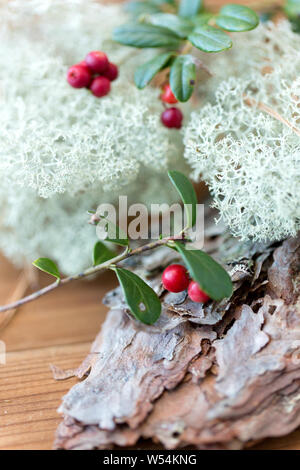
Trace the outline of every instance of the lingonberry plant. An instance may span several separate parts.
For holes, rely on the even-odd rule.
[[[186,290],[189,284],[189,276],[187,270],[184,266],[177,264],[172,264],[165,269],[162,276],[162,282],[165,289],[169,291],[174,293],[178,293]]]
[[[298,33],[300,32],[300,0],[286,0],[284,6],[284,12],[290,21],[292,25],[294,31]]]
[[[162,283],[165,289],[173,293],[179,293],[184,291],[188,288],[188,295],[190,299],[194,302],[199,303],[204,303],[211,299],[200,287],[198,283],[194,281],[190,281],[189,275],[187,270],[184,266],[177,264],[172,264],[165,269],[162,276]]]
[[[163,91],[160,97],[163,102],[170,104],[176,104],[178,101],[174,95],[172,91],[169,83],[168,83],[163,87]]]
[[[210,298],[209,297],[200,287],[195,281],[191,281],[188,287],[188,295],[191,300],[198,303],[203,303],[207,302]]]
[[[68,69],[67,78],[68,83],[73,87],[76,88],[82,88],[87,87],[91,84],[92,76],[90,72],[86,66],[79,64],[73,66]]]
[[[162,276],[163,287],[171,292],[179,292],[188,288],[191,300],[198,302],[205,302],[210,298],[218,301],[226,297],[230,297],[232,292],[232,283],[230,277],[224,268],[203,251],[187,249],[188,232],[196,223],[196,210],[197,198],[193,187],[189,180],[181,173],[177,171],[169,171],[169,178],[179,194],[185,206],[187,223],[185,229],[175,236],[162,237],[145,245],[132,249],[129,240],[118,226],[116,231],[117,235],[113,238],[109,237],[111,221],[93,214],[91,220],[93,224],[104,223],[108,235],[106,240],[110,242],[123,247],[123,252],[118,254],[107,247],[103,242],[99,241],[95,245],[93,255],[94,262],[93,266],[74,276],[62,278],[55,262],[47,258],[38,258],[33,265],[56,278],[55,282],[16,302],[0,307],[0,312],[10,310],[29,302],[61,286],[73,281],[78,280],[104,270],[109,269],[114,271],[123,290],[125,300],[134,317],[145,324],[154,324],[161,314],[161,302],[154,290],[142,279],[134,273],[124,268],[120,263],[128,258],[162,246],[166,246],[177,251],[181,256],[184,266],[178,264],[167,267]],[[194,280],[189,284],[190,277]]]
[[[110,92],[110,82],[108,78],[101,76],[94,78],[90,86],[90,89],[93,95],[100,98],[106,95]]]
[[[114,64],[110,62],[106,54],[101,51],[92,51],[86,55],[85,59],[78,64],[73,65],[68,69],[67,76],[67,80],[70,85],[75,88],[89,88],[92,94],[96,97],[100,98],[107,95],[110,91],[111,87],[110,82],[115,80],[118,76],[118,67]]]
[[[103,76],[107,78],[111,81],[113,81],[117,79],[118,75],[119,74],[117,65],[114,64],[110,62],[108,65],[107,69],[102,73]]]
[[[161,120],[164,125],[169,128],[177,128],[177,129],[181,128],[183,117],[183,115],[180,109],[174,107],[166,109],[161,116]]]
[[[85,58],[85,62],[88,67],[92,72],[101,74],[105,72],[108,67],[109,63],[107,56],[104,52],[98,51],[93,51],[89,53],[88,53],[86,57]]]
[[[241,5],[229,4],[223,7],[217,15],[205,11],[202,0],[149,0],[145,1],[131,1],[127,6],[127,11],[132,14],[132,21],[114,30],[114,40],[121,44],[138,48],[164,48],[157,56],[137,68],[134,79],[137,87],[142,90],[160,72],[166,73],[166,78],[176,99],[180,102],[185,102],[189,100],[193,92],[197,78],[197,66],[201,67],[201,63],[192,52],[194,48],[207,53],[216,53],[231,48],[233,42],[227,32],[240,32],[252,30],[258,25],[259,19],[255,12],[249,8]]]

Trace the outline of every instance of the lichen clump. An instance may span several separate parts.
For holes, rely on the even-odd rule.
[[[1,87],[3,94],[3,101],[0,108],[1,138],[0,147],[0,177],[18,185],[33,188],[42,198],[67,191],[74,194],[86,189],[96,181],[103,191],[116,189],[133,182],[139,176],[141,168],[153,168],[159,173],[166,168],[176,149],[172,142],[175,136],[162,126],[159,119],[161,109],[156,90],[149,88],[142,93],[138,91],[129,77],[133,62],[139,61],[139,53],[135,53],[135,57],[128,58],[129,50],[114,44],[108,39],[114,26],[120,21],[120,7],[106,7],[89,2],[67,1],[64,7],[61,1],[50,2],[43,13],[46,17],[35,31],[25,34],[27,22],[40,22],[33,16],[39,4],[35,0],[30,11],[27,5],[15,11],[15,29],[11,35],[6,31],[1,40],[0,62],[6,66],[1,68]],[[67,67],[73,63],[76,50],[77,61],[95,46],[96,42],[120,62],[121,78],[115,82],[113,91],[106,99],[96,100],[88,90],[74,91],[66,82]],[[43,28],[43,22],[49,26],[41,33],[41,41],[34,40]],[[24,15],[29,10],[29,19]],[[21,20],[23,11],[25,24]],[[90,39],[88,44],[86,30]],[[21,24],[16,21],[17,16]]]
[[[90,252],[96,238],[95,230],[87,224],[86,211],[97,207],[100,202],[115,202],[119,194],[131,196],[129,201],[151,203],[174,201],[166,183],[168,169],[192,167],[194,180],[206,180],[214,197],[214,204],[234,234],[244,239],[277,240],[296,233],[300,226],[299,188],[300,184],[300,51],[300,36],[292,32],[287,21],[278,25],[268,24],[237,38],[232,50],[215,55],[199,54],[214,76],[206,81],[200,81],[198,89],[194,94],[193,105],[198,107],[189,117],[190,107],[185,108],[186,126],[182,132],[165,128],[159,120],[162,109],[158,89],[148,87],[139,92],[133,82],[133,71],[153,55],[152,51],[138,51],[114,43],[111,39],[113,29],[128,20],[121,5],[104,6],[93,0],[0,0],[0,115],[1,137],[0,143],[1,211],[0,248],[17,263],[22,264],[40,256],[48,256],[58,262],[62,271],[69,275],[90,265]],[[91,50],[104,50],[120,70],[120,76],[114,83],[112,93],[98,101],[87,89],[74,90],[66,81],[66,72],[69,66],[78,62]],[[185,147],[185,159],[181,158],[183,152],[182,135]]]
[[[215,61],[214,72],[222,76],[221,69],[233,76],[219,84],[213,103],[209,103],[191,114],[190,120],[184,131],[185,157],[193,170],[193,176],[195,180],[203,179],[207,182],[214,198],[214,204],[220,212],[221,216],[234,234],[242,239],[267,240],[278,240],[297,233],[300,227],[300,206],[299,202],[300,170],[300,36],[292,32],[288,23],[284,22],[278,25],[270,24],[262,26],[257,30],[244,36],[234,50]]]
[[[178,131],[170,131],[160,124],[161,105],[158,99],[159,91],[149,87],[141,93],[133,84],[133,70],[151,53],[135,51],[114,43],[111,39],[112,29],[127,19],[121,5],[105,6],[91,0],[15,0],[11,2],[0,2],[1,25],[0,30],[0,121],[1,130],[0,151],[0,171],[1,183],[0,202],[2,214],[0,240],[0,247],[15,260],[26,258],[30,261],[38,256],[49,256],[59,262],[62,270],[68,273],[91,263],[82,247],[84,243],[91,249],[96,238],[95,231],[85,223],[87,211],[102,202],[113,202],[119,194],[131,195],[135,202],[164,202],[167,197],[162,176],[169,167],[183,167],[182,139]],[[89,51],[103,49],[120,68],[120,77],[115,81],[112,94],[98,101],[87,89],[73,90],[66,81],[66,73],[69,66],[80,61]],[[77,260],[72,270],[63,240],[68,241]],[[25,231],[20,235],[23,216],[28,218]],[[75,234],[80,220],[84,227],[80,232],[87,236]]]

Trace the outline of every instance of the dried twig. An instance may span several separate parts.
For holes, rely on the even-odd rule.
[[[178,239],[184,241],[181,235],[177,237],[167,237],[147,244],[133,250],[128,249],[119,255],[103,263],[92,267],[74,276],[70,276],[60,280],[58,280],[51,284],[27,296],[0,307],[0,313],[15,309],[44,295],[63,285],[70,283],[70,282],[84,278],[104,270],[112,268],[118,263],[132,256],[140,254],[158,247],[160,246],[167,245],[170,241]]]
[[[24,296],[30,284],[28,277],[25,271],[23,271],[18,278],[16,286],[11,296],[9,297],[8,302],[9,304],[17,301]],[[5,312],[5,314],[1,317],[0,322],[0,331],[2,331],[8,324],[14,316],[16,312],[17,308],[12,309],[12,310]]]
[[[251,97],[244,96],[244,100],[247,105],[250,106],[255,106],[259,109],[260,109],[276,119],[291,129],[299,136],[300,136],[300,129],[299,129],[292,125],[289,121],[284,118],[276,111],[272,108],[265,104],[261,102],[257,102],[254,98],[249,98]]]

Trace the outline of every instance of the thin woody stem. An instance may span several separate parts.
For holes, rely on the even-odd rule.
[[[188,41],[187,40],[185,44],[180,51],[180,54],[185,55],[189,53],[193,48],[193,45]]]
[[[15,302],[19,299],[23,297],[26,293],[30,284],[30,282],[28,274],[28,270],[25,269],[21,274],[18,279],[14,291],[11,296],[7,299],[10,303]],[[5,328],[14,316],[16,312],[16,309],[11,309],[3,314],[0,318],[0,332]]]
[[[40,297],[60,287],[73,281],[79,280],[106,269],[110,269],[111,267],[124,260],[135,255],[141,254],[147,251],[151,250],[160,246],[167,245],[170,241],[178,239],[184,239],[181,235],[180,236],[168,237],[155,241],[132,250],[127,250],[119,255],[101,264],[92,267],[74,276],[70,276],[60,280],[58,280],[51,284],[29,295],[9,304],[0,307],[0,313],[15,309]]]
[[[288,120],[283,117],[276,111],[275,110],[264,103],[260,102],[258,102],[253,98],[249,98],[251,97],[244,96],[244,100],[247,105],[250,106],[255,106],[265,112],[279,121],[288,127],[299,136],[300,136],[300,129],[299,129],[291,124]]]

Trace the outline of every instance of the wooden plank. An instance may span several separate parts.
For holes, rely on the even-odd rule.
[[[61,419],[57,411],[61,398],[77,380],[75,379],[57,382],[53,380],[52,373],[49,367],[49,363],[54,363],[63,368],[72,368],[77,366],[89,350],[90,342],[43,348],[7,353],[7,366],[0,366],[0,449],[51,449],[55,430]]]
[[[7,365],[0,365],[0,449],[51,449],[55,430],[61,419],[56,410],[62,397],[76,382],[76,378],[58,383],[53,380],[48,364],[53,363],[63,368],[72,368],[78,366],[87,353],[105,317],[106,309],[101,303],[102,295],[116,284],[113,274],[109,273],[91,282],[74,283],[19,309],[17,313],[5,330],[0,333],[0,339],[7,344]],[[0,256],[0,304],[5,303],[14,291],[19,274],[4,258]],[[269,439],[258,445],[258,449],[300,449],[300,429],[290,435],[279,439]],[[223,0],[211,0],[207,2],[215,9],[227,2]],[[271,4],[282,4],[282,0],[265,0],[258,3],[266,7]],[[258,0],[233,0],[233,2],[243,3],[256,7]],[[50,279],[42,274],[39,278],[42,285],[46,285]],[[146,445],[142,448],[154,448]]]
[[[76,367],[88,352],[90,346],[89,342],[67,345],[57,346],[24,351],[12,352],[7,354],[7,365],[0,367],[0,449],[51,449],[56,428],[60,421],[60,417],[56,411],[60,403],[61,397],[76,383],[76,379],[57,382],[53,380],[49,364],[54,363],[65,369]],[[290,435],[279,439],[269,439],[258,445],[256,449],[300,449],[300,429]],[[142,448],[150,448],[149,445],[143,445]]]
[[[59,382],[54,381],[49,366],[50,362],[66,369],[78,366],[89,350],[90,344],[94,339],[105,316],[106,309],[101,304],[101,299],[105,292],[115,284],[113,276],[109,274],[90,282],[75,283],[40,299],[35,303],[22,307],[6,329],[0,335],[0,339],[6,342],[8,352],[6,366],[0,365],[0,449],[51,449],[56,428],[60,421],[57,411],[62,396],[76,383],[76,379]],[[19,274],[6,260],[0,257],[0,302],[5,301],[12,291]],[[289,436],[278,439],[270,439],[258,445],[258,449],[300,449],[300,429]],[[48,281],[47,275],[40,278],[43,285]]]
[[[49,366],[50,362],[66,369],[77,367],[86,355],[105,317],[106,309],[101,302],[103,295],[116,284],[113,273],[108,273],[92,281],[83,281],[66,286],[40,299],[34,303],[23,306],[4,330],[0,332],[0,340],[4,341],[8,352],[6,365],[0,365],[0,449],[51,449],[56,428],[61,419],[57,411],[62,396],[76,383],[76,379],[60,382],[54,381]],[[0,304],[5,303],[13,292],[20,273],[4,258],[0,256]],[[41,273],[39,279],[41,286],[51,282],[50,277]]]
[[[8,351],[25,350],[64,344],[92,341],[105,317],[106,309],[102,304],[102,298],[105,293],[116,284],[114,274],[109,272],[93,281],[77,281],[72,284],[62,287],[30,304],[21,307],[6,329],[0,333],[0,339],[6,342]],[[7,261],[1,258],[0,265],[0,300],[1,304],[6,302],[13,291],[19,273],[11,267]],[[42,274],[38,276],[42,287],[52,281],[49,276]]]

